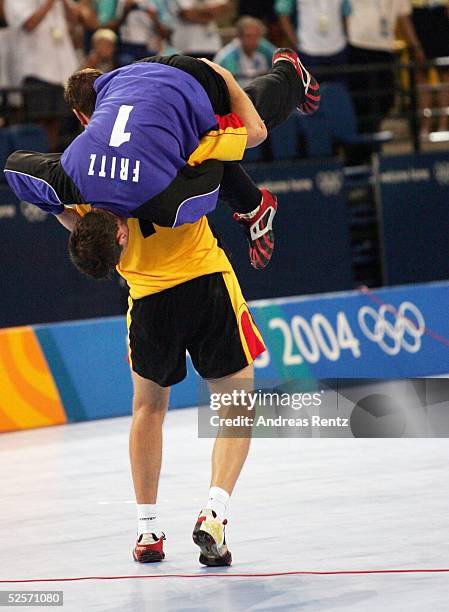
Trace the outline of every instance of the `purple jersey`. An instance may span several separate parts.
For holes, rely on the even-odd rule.
[[[74,182],[87,202],[123,216],[131,216],[130,212],[166,189],[185,165],[190,155],[197,147],[202,136],[218,123],[205,90],[192,76],[176,68],[160,64],[143,62],[124,67],[100,77],[95,83],[97,98],[95,111],[87,128],[67,149],[61,159],[62,167]]]
[[[57,214],[62,212],[64,204],[88,203],[95,208],[101,208],[123,217],[136,217],[165,226],[176,226],[195,221],[216,207],[223,168],[221,162],[210,160],[195,168],[187,164],[189,157],[197,148],[202,137],[217,125],[217,119],[206,91],[197,79],[183,70],[155,61],[146,61],[127,66],[101,76],[95,82],[97,97],[95,110],[85,131],[75,139],[62,155],[19,151],[9,157],[5,170],[7,181],[18,197],[40,206],[43,210]]]

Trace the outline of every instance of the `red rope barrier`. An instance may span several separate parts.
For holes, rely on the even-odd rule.
[[[359,575],[394,574],[442,573],[449,573],[449,568],[428,568],[426,569],[388,569],[366,570],[345,570],[323,571],[296,571],[274,572],[244,573],[232,573],[224,571],[221,573],[213,572],[215,573],[189,573],[145,574],[114,576],[89,576],[57,578],[44,578],[0,580],[0,584],[21,583],[60,582],[95,580],[113,580],[134,579],[183,578],[208,578],[212,577],[229,578],[249,578],[301,576]]]

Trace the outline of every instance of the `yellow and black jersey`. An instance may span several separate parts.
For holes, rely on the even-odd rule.
[[[198,277],[218,272],[232,272],[232,267],[225,253],[219,246],[206,218],[205,216],[193,224],[188,224],[172,229],[144,223],[136,219],[128,219],[129,236],[128,245],[117,268],[118,273],[123,277],[129,286],[131,299],[136,300],[160,292]],[[80,205],[75,208],[82,215],[91,210],[90,205]]]

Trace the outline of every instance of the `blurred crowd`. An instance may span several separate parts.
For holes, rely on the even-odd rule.
[[[31,115],[45,120],[52,147],[56,146],[58,124],[55,118],[66,112],[61,89],[68,76],[79,67],[93,67],[108,71],[149,55],[180,53],[213,59],[230,70],[244,84],[269,69],[274,46],[290,46],[298,49],[305,64],[319,73],[321,80],[343,80],[351,90],[359,93],[354,99],[358,114],[362,115],[370,103],[371,94],[362,92],[377,91],[377,116],[362,126],[363,130],[375,131],[394,103],[394,71],[387,68],[396,60],[398,31],[408,51],[408,58],[416,63],[418,80],[422,85],[429,79],[425,61],[449,56],[449,0],[83,0],[0,0],[0,88],[23,87],[27,108]],[[438,88],[438,107],[443,110],[436,116],[425,112],[432,104],[430,89],[423,87],[421,98],[423,113],[422,130],[424,134],[433,129],[448,130],[449,87]],[[442,65],[433,76],[443,84],[449,84],[449,69]],[[338,68],[349,64],[360,67],[354,74]],[[375,67],[369,70],[362,69],[368,64]]]

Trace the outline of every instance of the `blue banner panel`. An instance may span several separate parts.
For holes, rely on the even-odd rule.
[[[117,315],[126,312],[126,291],[120,288],[117,280],[99,283],[83,277],[70,262],[67,247],[69,234],[52,215],[47,215],[31,204],[19,203],[6,187],[0,185],[0,232],[1,290],[0,327],[13,326],[101,316]]]
[[[128,357],[126,321],[123,317],[92,321],[68,323],[49,326],[36,326],[34,329],[45,355],[63,403],[69,422],[98,419],[130,414],[131,408],[132,388]]]
[[[449,283],[441,283],[380,290],[375,292],[355,292],[254,304],[252,310],[269,349],[257,362],[257,374],[259,378],[280,379],[286,381],[297,378],[321,379],[334,378],[371,378],[394,379],[436,375],[449,373]]]
[[[132,407],[132,384],[129,365],[126,322],[123,316],[105,319],[36,326],[34,330],[43,351],[62,401],[68,422],[74,422],[129,415]],[[186,380],[172,389],[170,407],[176,408],[196,405],[198,400],[198,377],[189,358],[187,358],[188,375]]]
[[[251,309],[269,350],[256,361],[256,384],[262,388],[267,381],[286,383],[300,379],[311,381],[326,379],[398,379],[449,374],[449,282],[387,289],[374,292],[353,292],[267,301],[254,303]],[[127,332],[124,317],[35,327],[35,332],[51,372],[69,422],[127,415],[131,413],[132,387],[127,356]],[[200,380],[187,356],[188,377],[172,389],[170,408],[180,408],[198,405],[202,398]]]
[[[245,295],[249,300],[352,289],[354,286],[350,240],[344,192],[344,176],[341,164],[333,161],[324,161],[319,163],[290,163],[263,164],[248,168],[252,177],[259,186],[265,186],[279,196],[279,210],[275,220],[276,247],[271,263],[263,273],[255,270],[250,266],[246,239],[242,231],[232,219],[232,214],[229,208],[223,205],[210,216],[210,220],[228,251]]]
[[[449,279],[449,154],[424,154],[395,157],[382,157],[380,164],[380,177],[381,213],[383,229],[386,280],[389,285]]]

